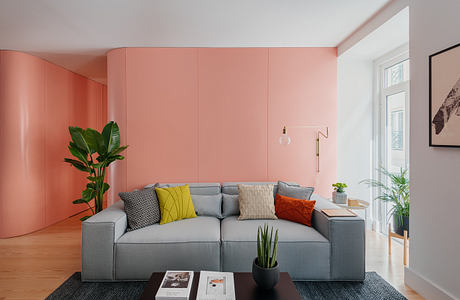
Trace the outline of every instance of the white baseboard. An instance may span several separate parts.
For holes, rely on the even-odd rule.
[[[423,297],[427,299],[448,300],[460,300],[446,291],[426,278],[407,267],[405,267],[404,272],[404,283],[410,287]]]

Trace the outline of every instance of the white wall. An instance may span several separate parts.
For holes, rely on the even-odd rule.
[[[410,0],[410,37],[411,77],[410,136],[411,200],[410,225],[411,234],[410,247],[410,266],[406,271],[405,282],[429,299],[460,299],[460,198],[459,194],[460,178],[460,149],[450,149],[432,148],[428,146],[428,130],[429,126],[428,113],[429,88],[428,83],[428,56],[438,51],[460,42],[460,0]]]
[[[358,182],[371,177],[372,165],[371,155],[372,145],[372,123],[373,115],[372,96],[373,64],[371,60],[362,60],[349,57],[345,54],[338,58],[338,121],[337,125],[338,131],[337,146],[338,144],[337,177],[339,182],[345,182],[350,187],[346,190],[349,197],[355,197],[363,200],[370,201],[370,190],[364,185]]]

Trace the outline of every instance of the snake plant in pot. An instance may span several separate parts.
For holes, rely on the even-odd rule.
[[[393,206],[387,211],[388,217],[393,217],[393,224],[394,230],[397,234],[402,235],[405,229],[409,234],[409,219],[410,203],[409,182],[407,169],[400,168],[399,172],[392,173],[383,167],[381,167],[376,170],[387,180],[379,180],[369,179],[361,181],[360,183],[364,183],[370,187],[378,188],[381,194],[374,199],[389,203]]]
[[[66,158],[63,160],[79,170],[88,174],[87,178],[88,182],[85,190],[83,190],[81,198],[73,201],[74,204],[86,204],[90,209],[93,215],[99,212],[103,209],[103,194],[111,187],[105,182],[106,170],[113,161],[125,159],[120,154],[129,146],[120,146],[120,141],[119,126],[111,120],[103,129],[102,133],[90,128],[85,129],[70,126],[69,130],[71,138],[68,148],[70,152],[76,159]],[[79,220],[83,221],[91,216],[85,216]],[[90,203],[94,198],[94,204]]]
[[[276,259],[277,255],[278,229],[275,231],[275,235],[273,237],[273,226],[269,232],[267,223],[263,228],[259,226],[257,234],[257,256],[253,262],[252,273],[255,281],[262,289],[271,289],[276,285],[279,280],[280,275],[279,272],[279,266]]]

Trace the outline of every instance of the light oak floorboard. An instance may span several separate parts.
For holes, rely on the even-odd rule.
[[[409,299],[424,299],[411,288],[404,284],[403,246],[402,244],[395,239],[392,240],[391,257],[388,253],[388,241],[387,237],[379,233],[372,231],[366,231],[366,272],[375,271],[383,278],[392,285],[401,293]]]
[[[75,272],[80,271],[81,223],[78,219],[87,213],[85,212],[36,232],[18,237],[6,239],[0,239],[0,300],[24,300],[43,299],[47,296]],[[402,245],[396,242],[392,243],[392,256],[388,257],[387,239],[382,235],[368,230],[366,241],[366,271],[375,271],[409,299],[423,299],[415,291],[404,285],[403,277],[404,273]]]
[[[87,214],[87,211],[80,214],[36,232],[22,236],[5,239],[0,239],[0,300],[14,299],[15,300],[43,299],[47,296],[75,272],[80,271],[81,222],[79,218]]]

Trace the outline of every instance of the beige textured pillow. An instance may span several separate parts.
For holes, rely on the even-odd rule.
[[[239,201],[240,213],[239,220],[254,219],[277,219],[275,213],[274,198],[273,193],[274,185],[250,185],[238,184],[239,197]]]

